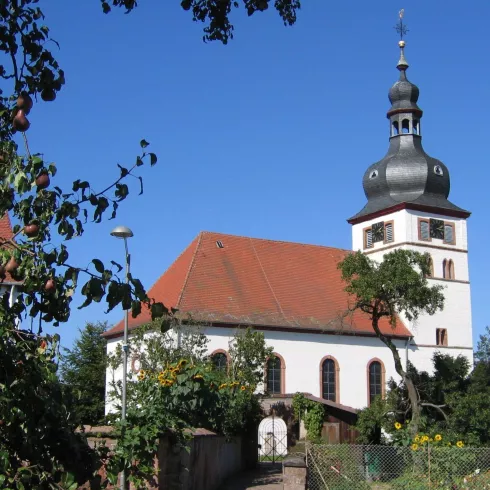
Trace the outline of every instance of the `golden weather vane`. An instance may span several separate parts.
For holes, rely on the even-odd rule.
[[[403,41],[403,37],[407,34],[408,30],[406,26],[403,22],[404,13],[404,9],[399,10],[399,21],[394,27],[397,32],[400,36],[401,41]]]

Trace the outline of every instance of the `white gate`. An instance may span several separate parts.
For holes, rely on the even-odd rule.
[[[260,461],[266,461],[275,462],[287,455],[287,427],[283,419],[276,416],[271,416],[262,420],[258,428],[259,458]]]

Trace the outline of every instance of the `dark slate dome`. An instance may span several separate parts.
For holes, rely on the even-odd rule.
[[[407,79],[405,70],[401,70],[400,79],[390,88],[389,95],[389,99],[392,105],[390,112],[395,110],[406,109],[414,109],[420,111],[420,108],[416,105],[419,97],[419,91],[418,87]]]
[[[406,73],[408,66],[404,56],[405,43],[400,41],[401,56],[397,67],[400,71],[400,79],[390,88],[389,97],[392,106],[387,114],[391,124],[390,146],[384,158],[369,167],[363,176],[363,188],[368,201],[364,208],[348,221],[376,213],[402,203],[411,203],[421,206],[440,209],[443,215],[445,210],[469,215],[469,213],[448,201],[450,189],[450,177],[448,168],[440,161],[428,155],[423,149],[420,131],[420,120],[423,111],[417,106],[419,88],[407,80]]]

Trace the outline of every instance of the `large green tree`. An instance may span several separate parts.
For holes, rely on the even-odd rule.
[[[87,323],[84,328],[79,330],[80,336],[75,341],[72,349],[61,356],[60,373],[65,390],[69,392],[74,402],[72,408],[76,418],[81,424],[95,425],[102,422],[104,417],[105,397],[106,349],[106,342],[102,335],[108,328],[107,322],[98,322],[96,323]]]
[[[409,250],[396,250],[385,254],[381,262],[376,262],[360,252],[349,254],[339,265],[343,280],[347,283],[346,290],[353,300],[352,310],[358,309],[369,315],[373,332],[386,346],[391,351],[396,371],[407,388],[411,415],[411,429],[415,434],[419,429],[422,406],[431,402],[424,402],[414,383],[413,378],[408,369],[404,369],[399,352],[391,337],[382,331],[380,322],[386,318],[394,328],[398,320],[397,315],[402,313],[409,321],[417,319],[421,313],[432,314],[443,308],[444,300],[441,286],[429,284],[427,278],[430,274],[429,255]]]
[[[417,391],[426,403],[422,403],[420,431],[442,433],[447,440],[464,440],[466,444],[481,446],[490,446],[490,373],[481,362],[470,373],[470,364],[467,358],[462,356],[455,357],[437,352],[433,357],[433,370],[431,374],[421,371],[410,365],[408,371]],[[394,423],[399,422],[404,424],[410,405],[406,383],[396,383],[390,379],[388,392],[385,399],[379,399],[369,407],[359,413],[358,428],[361,435],[359,441],[363,443],[378,444],[383,442],[382,428],[388,433],[395,434]]]

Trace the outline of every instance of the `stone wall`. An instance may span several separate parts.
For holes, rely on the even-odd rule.
[[[194,432],[188,448],[182,448],[173,444],[168,436],[161,437],[158,451],[155,458],[156,477],[155,484],[159,490],[214,490],[220,486],[224,480],[241,471],[251,467],[257,463],[257,450],[256,437],[240,437],[229,439],[204,429],[198,429]],[[111,450],[115,444],[115,440],[111,438],[110,429],[105,427],[93,428],[86,428],[89,444],[93,446],[104,442]],[[104,470],[99,473],[104,477]]]

